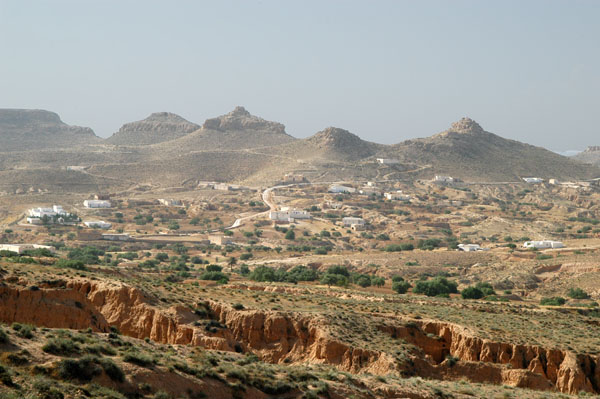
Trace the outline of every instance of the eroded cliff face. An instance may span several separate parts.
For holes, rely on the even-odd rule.
[[[291,362],[326,363],[352,373],[390,374],[407,372],[427,378],[446,379],[466,378],[475,382],[503,384],[542,390],[555,389],[566,393],[599,392],[600,371],[597,356],[575,354],[571,352],[532,346],[495,342],[480,338],[464,327],[445,322],[393,317],[377,326],[379,332],[413,345],[416,349],[407,364],[401,364],[389,353],[350,345],[332,336],[325,317],[295,313],[252,310],[237,310],[227,304],[211,301],[205,303],[216,328],[206,328],[190,308],[179,306],[163,309],[153,305],[151,299],[138,289],[121,284],[112,284],[83,280],[71,280],[58,287],[44,287],[34,290],[17,286],[0,286],[0,319],[4,322],[22,322],[55,328],[81,329],[91,327],[98,331],[108,331],[109,326],[116,326],[123,334],[137,338],[148,338],[161,343],[198,345],[210,349],[230,351],[251,351],[265,361],[276,363]],[[461,361],[448,360],[449,355]]]

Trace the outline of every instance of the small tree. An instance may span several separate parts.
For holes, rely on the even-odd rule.
[[[237,259],[234,257],[230,257],[228,261],[228,264],[230,268],[230,272],[232,272],[233,268],[233,266],[237,264]]]
[[[285,235],[285,239],[290,240],[294,240],[295,238],[295,234],[294,230],[291,230],[291,229],[287,231]]]
[[[468,287],[463,290],[462,289],[461,295],[463,299],[479,299],[483,297],[484,295],[482,291],[479,288],[475,287]]]
[[[392,289],[399,294],[405,294],[411,286],[408,282],[404,281],[394,281],[392,285]]]

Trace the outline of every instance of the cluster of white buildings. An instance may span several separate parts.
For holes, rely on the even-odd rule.
[[[62,223],[65,217],[72,216],[64,210],[62,206],[54,204],[52,208],[47,208],[41,207],[29,209],[28,212],[27,222],[30,224],[38,225],[42,224],[45,218],[49,222],[55,222]]]
[[[304,210],[290,209],[286,207],[282,207],[280,211],[273,211],[269,212],[269,219],[274,221],[278,221],[293,222],[300,219],[311,219],[312,217],[310,213]]]
[[[85,221],[84,224],[87,227],[92,228],[107,229],[111,228],[112,224],[108,222],[102,221]]]
[[[544,240],[540,241],[528,241],[523,244],[523,247],[526,248],[545,249],[564,248],[565,246],[562,242],[558,241]]]
[[[85,200],[83,203],[84,207],[92,209],[101,208],[111,208],[111,202],[107,200]]]

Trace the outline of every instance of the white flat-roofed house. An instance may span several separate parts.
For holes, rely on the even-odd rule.
[[[208,238],[211,244],[222,246],[220,245],[228,245],[233,244],[233,242],[229,237],[221,235],[209,235]]]
[[[561,248],[564,248],[565,246],[562,242],[556,241],[547,240],[543,240],[541,241],[528,241],[523,244],[524,249],[525,248],[547,249]]]
[[[545,181],[541,178],[537,177],[526,177],[522,179],[529,184],[537,184],[542,183]]]
[[[46,249],[50,251],[55,252],[55,248],[51,246],[35,244],[0,244],[0,251],[7,251],[14,252],[18,254],[21,254],[28,250],[41,249]]]
[[[386,199],[391,200],[410,201],[411,197],[408,195],[402,193],[402,191],[399,191],[395,192],[386,192],[384,195]]]
[[[329,187],[328,191],[331,193],[355,193],[356,189],[355,188],[341,185],[336,185],[334,184]]]
[[[158,199],[159,203],[166,206],[182,206],[183,204],[181,200],[173,199]]]
[[[301,210],[291,209],[286,208],[285,210],[273,211],[269,212],[269,218],[270,220],[291,222],[297,219],[311,219],[312,215],[309,212]]]
[[[377,158],[377,162],[381,164],[397,164],[401,162],[397,159],[387,158]]]
[[[459,244],[458,247],[459,250],[467,252],[481,251],[482,250],[479,244]]]
[[[351,227],[353,225],[365,225],[366,223],[364,219],[357,217],[344,217],[342,220],[343,225],[347,227]]]
[[[45,216],[49,217],[60,216],[64,216],[68,213],[64,211],[63,207],[59,205],[53,205],[53,208],[44,208],[42,207],[29,209],[28,213],[30,217],[41,218]]]
[[[111,208],[111,202],[107,200],[84,200],[83,205],[87,208]]]
[[[86,221],[85,220],[84,225],[90,228],[109,229],[112,225],[111,223],[103,221]]]
[[[449,184],[453,183],[457,181],[458,180],[450,176],[436,175],[433,180],[436,183]]]
[[[53,224],[54,223],[64,224],[67,223],[72,223],[74,219],[77,219],[76,216],[65,211],[61,205],[55,205],[51,208],[46,208],[42,207],[29,209],[28,212],[27,223],[35,225],[41,225],[45,223]]]

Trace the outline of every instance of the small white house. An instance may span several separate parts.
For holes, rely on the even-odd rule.
[[[355,188],[341,185],[335,185],[335,184],[330,186],[328,191],[331,193],[355,193],[356,189]]]
[[[402,193],[402,191],[399,191],[395,192],[386,192],[384,195],[386,199],[391,200],[410,201],[411,197],[408,195]]]
[[[342,220],[344,226],[349,227],[351,227],[353,225],[362,225],[366,224],[365,220],[361,218],[357,217],[344,217]]]
[[[462,251],[469,252],[481,251],[483,249],[477,244],[459,244],[458,247],[458,249]]]
[[[83,205],[87,208],[111,208],[111,202],[107,200],[84,200]]]
[[[278,211],[273,211],[269,212],[269,219],[277,221],[286,221],[290,222],[299,219],[311,219],[312,217],[310,213],[306,211],[293,209],[288,209],[284,210]]]
[[[372,196],[380,196],[382,195],[380,191],[375,188],[369,187],[363,187],[363,188],[359,190],[359,193],[363,195]]]
[[[529,184],[537,184],[542,183],[545,181],[541,178],[537,177],[526,177],[522,179]]]
[[[396,164],[400,163],[400,161],[396,159],[386,158],[377,158],[377,162],[381,164]]]
[[[564,248],[565,246],[562,242],[556,241],[547,240],[543,240],[541,241],[528,241],[523,244],[524,249],[525,248],[547,249],[561,248]]]
[[[90,228],[96,228],[105,229],[109,229],[112,225],[111,223],[103,221],[86,221],[85,220],[84,225]]]
[[[167,207],[174,206],[182,206],[183,204],[181,200],[173,199],[158,199],[159,203],[165,206],[169,206]]]
[[[456,182],[457,179],[454,178],[450,176],[436,175],[433,181],[437,183],[441,183],[448,184]]]

